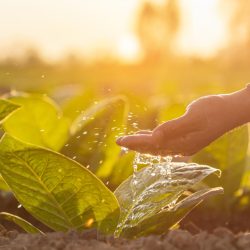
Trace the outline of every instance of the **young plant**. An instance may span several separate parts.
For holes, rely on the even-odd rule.
[[[187,193],[195,184],[217,170],[211,167],[193,164],[177,163],[171,163],[171,176],[162,174],[157,165],[145,167],[136,174],[137,185],[133,186],[133,177],[131,176],[120,185],[113,194],[95,175],[82,165],[64,155],[49,149],[48,144],[58,149],[62,141],[53,140],[65,129],[56,131],[57,136],[50,138],[41,135],[40,124],[33,120],[34,123],[28,124],[28,120],[37,118],[40,114],[32,113],[47,107],[52,108],[39,99],[27,100],[28,96],[13,99],[25,108],[18,114],[19,105],[3,100],[4,109],[0,107],[0,116],[4,121],[3,128],[8,132],[0,140],[0,171],[2,182],[7,188],[11,190],[17,199],[29,213],[55,231],[66,231],[70,229],[81,230],[88,228],[96,228],[104,233],[113,233],[117,236],[136,237],[150,233],[161,233],[165,232],[179,221],[198,204],[208,196],[222,192],[221,188],[208,189],[200,190],[193,194]],[[91,129],[95,128],[104,116],[113,117],[111,110],[116,108],[115,104],[120,103],[123,108],[123,103],[120,98],[114,98],[106,105],[93,108],[92,116],[88,117],[78,132],[87,131],[92,133]],[[14,222],[30,233],[36,233],[41,231],[22,218],[1,211],[0,217]],[[114,165],[114,160],[118,160],[111,153],[116,153],[115,149],[105,149],[107,163],[101,166],[108,166],[107,174]],[[42,124],[50,134],[54,127],[62,128],[57,119],[52,119],[53,126],[44,118]],[[127,162],[131,162],[132,154],[123,157],[122,169],[125,169]],[[111,127],[106,125],[106,121],[103,134],[108,134]],[[30,144],[32,137],[29,131],[34,132],[34,143]],[[114,139],[114,133],[110,136],[104,136],[109,138],[107,143]],[[119,176],[112,174],[112,178],[119,182]],[[20,122],[24,135],[17,128]],[[167,173],[169,165],[163,165],[163,167]],[[35,100],[33,105],[38,107],[31,107],[31,100]],[[31,114],[25,114],[31,112],[28,107],[32,108]],[[24,131],[25,123],[28,129]],[[121,111],[118,117],[122,118]],[[88,140],[84,140],[87,145]]]

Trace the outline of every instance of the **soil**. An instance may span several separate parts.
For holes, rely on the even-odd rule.
[[[26,219],[46,233],[46,236],[37,234],[33,235],[25,233],[12,223],[0,220],[0,250],[73,250],[110,249],[114,250],[119,249],[123,250],[127,249],[172,250],[244,250],[250,250],[250,211],[242,211],[242,213],[236,213],[231,215],[229,220],[221,214],[209,213],[208,211],[194,210],[181,222],[180,229],[171,231],[165,235],[158,236],[154,235],[133,240],[121,239],[116,239],[98,234],[95,230],[91,230],[80,233],[72,231],[65,233],[57,232],[53,232],[32,217],[22,208],[18,208],[18,203],[12,196],[2,197],[0,194],[0,211],[6,211],[20,216]]]
[[[7,231],[3,229],[0,232],[0,249],[3,250],[93,250],[117,250],[115,249],[124,250],[142,249],[149,250],[197,250],[250,250],[250,233],[244,233],[234,234],[226,228],[217,228],[211,233],[204,231],[193,235],[189,232],[185,230],[174,230],[163,236],[158,236],[152,235],[147,237],[143,237],[135,240],[115,239],[112,237],[107,237],[100,235],[95,231],[87,231],[80,233],[72,231],[65,233],[49,233],[45,236],[36,234],[34,235],[19,233],[16,231]]]

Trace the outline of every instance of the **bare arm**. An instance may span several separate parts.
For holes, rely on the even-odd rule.
[[[176,119],[168,121],[158,126],[152,131],[141,131],[134,135],[132,135],[121,137],[117,140],[118,145],[143,153],[149,153],[157,155],[178,154],[187,155],[191,155],[197,152],[228,131],[250,121],[250,85],[247,85],[247,87],[239,91],[223,95],[213,95],[202,97],[192,102],[187,108],[186,113],[182,116]]]

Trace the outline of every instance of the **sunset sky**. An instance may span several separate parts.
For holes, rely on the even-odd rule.
[[[101,53],[105,50],[122,58],[129,60],[135,59],[140,53],[140,49],[136,38],[134,34],[134,24],[139,7],[143,0],[45,0],[41,1],[27,0],[0,0],[0,40],[1,58],[11,55],[21,55],[24,48],[32,46],[39,49],[44,57],[48,59],[59,59],[69,52],[75,52],[85,56],[90,56],[94,54]],[[180,0],[181,4],[181,9],[184,14],[183,19],[184,26],[178,38],[179,49],[185,53],[191,53],[207,56],[211,55],[224,44],[227,34],[225,26],[218,5],[218,0]]]

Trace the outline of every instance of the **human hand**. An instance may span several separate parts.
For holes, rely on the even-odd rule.
[[[191,155],[197,152],[217,138],[234,127],[231,116],[232,114],[227,95],[213,95],[211,96],[206,96],[198,99],[190,104],[187,108],[186,113],[182,116],[176,119],[168,121],[158,126],[152,131],[140,131],[133,135],[130,135],[118,138],[117,143],[118,145],[143,153],[149,153],[155,155]]]

